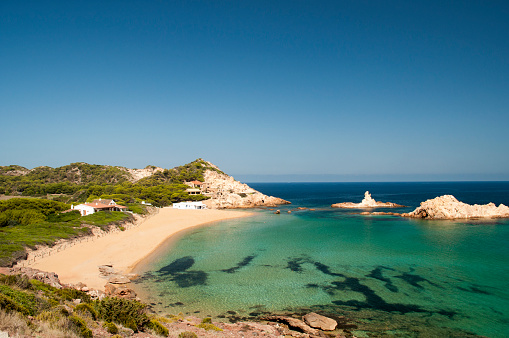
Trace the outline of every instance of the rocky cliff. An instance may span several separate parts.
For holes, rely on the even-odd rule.
[[[282,204],[289,204],[291,203],[280,198],[265,195],[253,189],[246,184],[237,181],[232,177],[217,170],[206,169],[204,173],[204,177],[205,183],[202,189],[205,195],[212,198],[204,202],[211,208],[223,209],[226,208],[248,208],[260,206],[268,206],[273,207]],[[210,165],[217,169],[217,167]]]
[[[332,204],[331,207],[336,208],[388,208],[405,207],[396,203],[388,202],[382,202],[374,200],[369,192],[370,191],[366,191],[363,200],[359,203],[347,202]]]
[[[422,202],[420,206],[410,213],[404,213],[400,216],[429,219],[457,219],[480,218],[498,218],[509,217],[509,207],[501,204],[497,207],[493,202],[485,205],[471,205],[458,201],[453,195],[445,195]]]

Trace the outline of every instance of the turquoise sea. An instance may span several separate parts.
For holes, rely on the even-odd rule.
[[[509,204],[509,182],[441,182],[437,183],[263,183],[249,185],[266,194],[290,200],[292,205],[279,207],[281,214],[277,215],[267,209],[255,209],[253,217],[219,222],[189,231],[143,266],[142,276],[134,287],[157,311],[176,314],[180,312],[227,321],[254,319],[267,313],[305,313],[311,310],[340,319],[340,327],[360,337],[385,336],[417,337],[428,336],[470,336],[509,337],[509,219],[438,221],[408,219],[395,216],[362,216],[359,210],[331,209],[330,204],[347,201],[360,202],[368,189],[375,200],[395,202],[409,207],[391,211],[403,212],[413,210],[421,201],[445,194],[453,194],[462,202],[484,204],[489,202]],[[316,210],[297,210],[298,206]]]

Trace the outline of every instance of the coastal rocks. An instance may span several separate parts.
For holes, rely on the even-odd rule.
[[[363,200],[359,203],[347,202],[332,204],[331,207],[334,208],[393,208],[404,207],[403,205],[399,205],[395,203],[389,202],[385,202],[375,201],[370,195],[369,191],[366,191]]]
[[[318,314],[313,312],[312,312],[303,316],[303,320],[310,326],[314,328],[316,328],[327,331],[331,331],[335,329],[337,325],[336,321],[332,319]]]
[[[289,204],[291,203],[280,198],[265,195],[253,189],[246,184],[237,181],[232,177],[220,172],[208,169],[204,174],[204,195],[212,197],[211,199],[205,202],[209,208],[221,209],[250,208],[259,206],[274,207],[283,204]]]
[[[53,272],[47,272],[32,268],[28,267],[15,267],[11,269],[11,273],[24,275],[28,278],[37,280],[45,283],[56,288],[60,289],[65,288],[60,281],[58,275]]]
[[[302,332],[311,336],[312,337],[325,337],[325,335],[319,330],[311,327],[301,320],[292,317],[276,315],[272,315],[261,318],[264,320],[279,322],[288,325],[290,330],[296,330]],[[286,334],[292,334],[289,332],[283,332]]]
[[[136,295],[135,291],[127,287],[125,284],[119,285],[111,284],[109,283],[105,285],[105,294],[108,296],[112,296],[129,299],[136,299],[137,295]]]
[[[458,201],[453,195],[444,195],[421,203],[420,206],[410,213],[401,214],[401,216],[408,217],[428,219],[457,219],[480,218],[504,218],[509,217],[509,208],[501,203],[498,207],[493,203],[489,203],[485,205],[471,205]]]

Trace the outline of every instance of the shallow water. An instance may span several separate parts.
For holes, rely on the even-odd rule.
[[[509,183],[406,183],[318,184],[251,184],[255,189],[293,201],[291,206],[281,207],[281,216],[267,210],[259,210],[254,217],[221,222],[189,232],[167,251],[148,264],[136,288],[158,311],[172,313],[184,312],[233,320],[256,317],[266,312],[289,312],[298,313],[313,310],[335,316],[346,315],[349,329],[357,335],[448,336],[465,336],[469,333],[494,337],[506,337],[509,331],[509,292],[507,288],[509,253],[509,222],[505,220],[477,221],[426,221],[387,216],[362,216],[351,210],[329,209],[330,204],[345,201],[360,201],[365,190],[370,189],[375,199],[410,206],[396,211],[413,210],[420,201],[446,193],[452,193],[462,201],[470,203],[505,203],[509,192]],[[310,207],[318,210],[294,210],[298,206]]]

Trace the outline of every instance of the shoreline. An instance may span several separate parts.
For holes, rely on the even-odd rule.
[[[219,221],[237,218],[248,217],[253,213],[243,211],[210,209],[202,210],[184,210],[169,208],[162,208],[158,213],[147,219],[142,219],[140,224],[125,231],[110,233],[93,241],[82,242],[46,257],[41,258],[25,266],[45,271],[56,273],[62,283],[71,284],[83,283],[89,288],[104,291],[108,279],[100,276],[98,266],[105,265],[112,265],[114,269],[123,274],[129,273],[139,268],[141,264],[163,247],[167,247],[174,237],[181,233],[198,226],[202,226]]]

